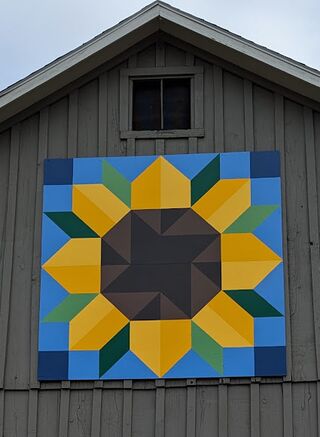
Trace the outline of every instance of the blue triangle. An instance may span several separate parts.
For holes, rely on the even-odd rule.
[[[50,218],[43,214],[42,227],[42,238],[41,261],[42,265],[61,248],[65,244],[70,240],[70,237],[57,226]]]
[[[132,181],[144,171],[158,156],[151,155],[153,156],[140,156],[118,157],[110,157],[106,158],[109,164],[119,171],[127,180]]]
[[[270,304],[280,312],[284,315],[285,307],[284,279],[283,264],[282,262],[261,282],[255,287],[255,291],[262,297],[267,300]]]
[[[254,235],[261,240],[277,254],[281,257],[283,256],[282,245],[282,228],[281,211],[280,207],[275,211],[263,221],[263,223],[254,230]]]
[[[206,362],[201,358],[200,358],[198,354],[192,350],[190,350],[164,375],[164,378],[191,378],[214,377],[221,377],[222,375],[220,374]]]
[[[48,274],[43,270],[41,272],[41,282],[40,305],[40,321],[65,299],[68,295],[65,289]]]
[[[191,154],[169,155],[165,155],[165,159],[169,162],[174,166],[187,177],[190,179],[192,179],[207,165],[219,154],[215,153],[210,153],[208,154]]]
[[[152,379],[157,378],[157,375],[150,370],[137,356],[130,351],[128,351],[125,355],[110,368],[100,379]]]

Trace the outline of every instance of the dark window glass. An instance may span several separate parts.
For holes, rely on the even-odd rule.
[[[190,79],[186,78],[187,79],[163,79],[163,129],[190,129]]]
[[[160,79],[155,80],[133,80],[133,113],[132,126],[133,130],[156,130],[161,129],[161,83]]]
[[[190,94],[190,78],[175,78],[171,79],[159,79],[133,80],[133,107],[132,130],[188,129],[191,127]]]

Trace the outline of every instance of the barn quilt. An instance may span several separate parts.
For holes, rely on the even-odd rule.
[[[64,159],[45,160],[43,208],[38,376],[40,380],[65,380],[228,377],[284,375],[286,371],[285,358],[285,330],[282,243],[280,165],[278,152],[241,152],[235,153]]]

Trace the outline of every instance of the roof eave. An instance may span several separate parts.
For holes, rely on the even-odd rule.
[[[8,119],[84,75],[155,32],[160,30],[185,41],[227,61],[316,102],[320,102],[320,72],[251,42],[198,18],[177,9],[160,1],[156,1],[140,11],[83,45],[22,80],[0,93],[0,123]]]
[[[53,93],[102,64],[108,61],[137,43],[141,40],[156,32],[159,28],[159,11],[158,4],[152,4],[150,8],[146,8],[139,13],[122,22],[80,47],[55,61],[5,90],[2,96],[0,92],[0,123],[6,120],[49,95]]]
[[[320,102],[320,74],[319,72],[281,55],[244,39],[216,26],[179,11],[173,10],[165,4],[160,10],[160,29],[184,41],[199,47],[203,50],[251,72],[292,91],[315,101]]]

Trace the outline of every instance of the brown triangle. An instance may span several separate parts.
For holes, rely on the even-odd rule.
[[[161,210],[161,230],[162,234],[166,234],[164,233],[180,218],[186,213],[187,209],[177,208],[168,208],[170,209],[165,209]]]
[[[193,266],[197,267],[205,276],[219,287],[220,287],[221,281],[221,263],[219,262],[211,263],[205,262],[203,263],[193,263]]]
[[[208,245],[206,249],[197,256],[193,261],[194,262],[220,262],[221,258],[220,249],[220,239],[217,237],[213,242]]]
[[[112,228],[103,238],[103,240],[128,262],[131,263],[131,214],[129,213],[118,222],[115,227]]]
[[[156,292],[145,292],[115,293],[110,293],[106,292],[108,293],[104,293],[105,297],[117,307],[124,314],[131,320],[146,306],[160,293]]]
[[[219,287],[213,282],[195,266],[193,264],[191,267],[191,311],[192,317],[203,307],[220,291],[220,287]]]
[[[102,238],[101,245],[101,265],[127,265],[129,264],[127,260],[120,255],[116,250],[114,250],[112,246],[104,240]]]
[[[162,320],[186,319],[190,317],[187,315],[168,299],[165,295],[161,294],[160,299],[160,315]]]
[[[212,227],[205,221],[196,213],[192,209],[187,209],[185,213],[172,224],[163,234],[167,236],[190,235],[208,235],[217,234],[217,231]]]
[[[135,315],[134,320],[159,320],[160,318],[160,293],[157,293],[157,296],[153,298],[153,300],[146,305],[140,312]]]
[[[101,266],[101,289],[103,290],[106,288],[116,279],[128,268],[129,268],[129,265],[108,265],[106,266]]]
[[[133,210],[134,214],[138,217],[156,232],[159,234],[161,233],[161,211],[159,210],[153,210],[149,209],[151,210],[143,210],[142,209],[141,214],[139,210]]]

